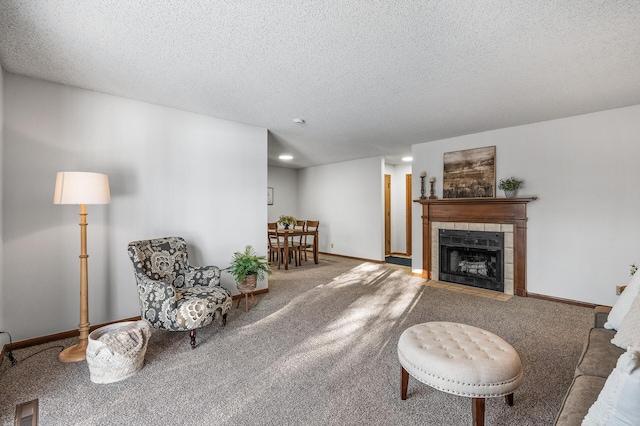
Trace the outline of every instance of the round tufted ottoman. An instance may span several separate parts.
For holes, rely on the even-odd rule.
[[[401,367],[401,398],[406,400],[409,375],[433,388],[452,394],[473,398],[473,425],[484,425],[485,398],[505,396],[506,402],[513,406],[513,391],[522,383],[523,373],[520,358],[514,348],[501,338],[489,332],[469,325],[446,322],[430,322],[412,326],[403,332],[398,343],[398,354]]]

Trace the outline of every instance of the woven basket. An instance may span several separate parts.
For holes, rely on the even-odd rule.
[[[123,380],[133,375],[142,368],[148,341],[151,333],[149,324],[145,321],[137,321],[133,322],[122,322],[99,328],[89,334],[86,358],[89,368],[91,381],[95,383],[111,383]]]
[[[257,278],[255,274],[251,275],[246,275],[242,282],[242,283],[237,285],[238,290],[242,293],[249,293],[253,292],[256,288],[257,282]]]

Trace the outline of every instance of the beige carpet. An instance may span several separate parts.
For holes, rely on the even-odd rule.
[[[270,293],[256,297],[258,305],[247,313],[234,307],[225,328],[216,323],[199,331],[199,346],[191,351],[187,333],[154,331],[146,355],[144,368],[134,377],[115,384],[101,385],[90,383],[87,363],[61,364],[56,359],[58,349],[45,351],[20,362],[43,346],[16,351],[17,366],[5,361],[0,370],[0,424],[12,425],[16,404],[39,397],[41,425],[383,425],[471,425],[471,400],[443,393],[410,379],[407,401],[399,399],[400,369],[397,357],[397,341],[404,328],[426,321],[452,321],[470,324],[494,332],[512,344],[522,357],[525,379],[515,394],[515,405],[509,408],[500,397],[486,400],[487,425],[551,425],[569,384],[591,321],[591,310],[542,300],[515,297],[502,301],[425,285],[424,281],[393,267],[322,255],[319,266],[309,262],[296,269],[276,271],[270,278]],[[74,342],[70,339],[61,343],[68,345]]]

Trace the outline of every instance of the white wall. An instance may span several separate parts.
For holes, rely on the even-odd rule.
[[[514,176],[525,179],[524,188],[519,191],[518,196],[536,196],[540,198],[528,204],[527,292],[592,303],[611,305],[616,301],[615,286],[628,283],[631,263],[640,261],[639,240],[640,184],[640,105],[629,107],[419,144],[413,146],[414,170],[426,170],[428,175],[437,177],[437,195],[441,198],[443,157],[444,152],[496,145],[496,179]],[[416,204],[413,210],[413,251],[414,269],[422,267],[421,207]],[[414,179],[414,193],[419,193],[419,179]]]
[[[111,205],[88,205],[88,233],[90,322],[95,324],[139,315],[138,300],[132,266],[127,255],[127,243],[132,240],[177,235],[188,241],[190,260],[194,265],[212,264],[226,268],[234,250],[242,250],[247,243],[253,245],[259,254],[266,254],[264,229],[267,216],[265,189],[267,185],[267,130],[196,114],[4,73],[4,121],[3,202],[4,298],[2,308],[7,328],[16,340],[76,329],[79,318],[79,206],[52,205],[55,174],[59,171],[95,171],[109,174],[112,198]],[[236,293],[231,276],[223,272],[222,284]]]
[[[296,169],[277,167],[268,167],[268,187],[274,188],[274,204],[268,206],[268,222],[276,222],[281,215],[286,215],[296,217],[297,219],[304,220],[304,218],[298,216],[298,178]]]
[[[307,168],[298,170],[298,210],[301,218],[320,221],[319,234],[319,251],[374,260],[384,260],[384,222],[383,159],[379,157],[369,158]]]

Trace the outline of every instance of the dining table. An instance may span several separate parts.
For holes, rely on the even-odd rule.
[[[283,239],[283,257],[285,270],[288,270],[289,262],[289,256],[290,240],[292,240],[292,237],[305,236],[313,236],[313,242],[312,246],[313,250],[313,255],[314,263],[318,265],[318,230],[316,229],[311,231],[299,229],[290,229],[278,228],[275,232],[279,238],[282,237]]]

